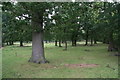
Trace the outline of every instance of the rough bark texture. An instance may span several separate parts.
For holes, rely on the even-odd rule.
[[[33,32],[32,37],[32,56],[29,61],[31,62],[38,63],[46,63],[45,56],[44,55],[44,51],[43,38],[43,32]]]
[[[35,14],[37,13],[33,13],[32,18],[32,24],[33,28],[32,37],[32,55],[30,59],[29,58],[29,62],[38,63],[48,63],[50,62],[46,61],[44,53],[44,49],[43,34],[43,14],[41,13],[37,14],[39,13]]]

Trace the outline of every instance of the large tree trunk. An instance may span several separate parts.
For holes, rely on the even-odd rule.
[[[33,32],[32,37],[32,55],[29,61],[31,62],[38,63],[46,63],[46,60],[44,54],[44,49],[43,36],[43,32]]]
[[[22,48],[23,44],[23,41],[20,41],[20,45]]]
[[[30,62],[37,63],[46,63],[49,61],[46,61],[44,53],[44,49],[43,34],[43,14],[41,13],[37,14],[39,13],[34,13],[32,17],[32,24],[33,28],[32,37],[32,55],[30,59],[29,60]]]
[[[55,40],[55,46],[57,46],[57,40]]]

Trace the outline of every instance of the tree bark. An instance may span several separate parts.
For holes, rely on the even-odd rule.
[[[104,45],[105,44],[109,44],[109,40],[108,39],[104,37],[103,40]]]
[[[72,40],[72,46],[76,46],[77,44],[76,45],[77,40]]]
[[[31,62],[38,63],[46,63],[46,61],[44,53],[44,49],[43,36],[43,32],[33,32],[32,35],[32,56],[29,61]]]
[[[0,47],[4,47],[5,45],[3,42],[1,46],[0,44]]]
[[[74,42],[72,38],[72,46],[74,46]]]
[[[37,63],[41,64],[39,63],[49,63],[45,58],[44,52],[44,48],[43,35],[43,14],[41,13],[38,14],[37,12],[37,14],[33,12],[32,19],[33,32],[32,33],[32,55],[30,59],[29,58],[29,62]]]
[[[11,41],[12,45],[14,45],[14,43],[15,42]]]
[[[93,38],[91,36],[91,45],[89,46],[93,46]]]
[[[97,40],[95,38],[94,40],[94,44],[97,44]]]
[[[65,43],[65,49],[63,50],[67,50],[67,41],[63,42]]]
[[[77,40],[74,41],[75,46],[77,46]]]
[[[7,45],[9,45],[8,41],[7,43],[6,41]]]
[[[23,45],[23,41],[20,41],[20,47],[24,46]]]
[[[85,45],[88,45],[88,35],[89,37],[88,33],[88,29],[86,32],[86,41]]]
[[[55,46],[57,46],[57,40],[55,40]]]
[[[59,47],[63,47],[61,45],[61,40],[59,40]]]
[[[13,41],[9,41],[9,45],[13,45]]]
[[[113,33],[111,32],[109,36],[109,40],[108,51],[113,51],[114,49],[113,37]]]

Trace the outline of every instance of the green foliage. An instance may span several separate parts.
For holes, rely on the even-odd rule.
[[[3,3],[3,42],[12,41],[16,41],[20,40],[27,41],[31,41],[31,36],[32,31],[38,31],[36,32],[44,31],[45,36],[44,37],[45,40],[64,40],[68,41],[75,40],[82,40],[86,39],[86,33],[87,35],[89,40],[95,39],[93,40],[101,41],[106,40],[107,43],[110,42],[110,34],[112,34],[114,39],[113,40],[115,45],[119,46],[119,24],[118,26],[119,18],[119,12],[120,4],[115,2],[116,3],[102,2],[94,2],[88,3],[84,2],[70,3],[49,3],[45,2],[39,3],[35,2],[35,3],[30,2],[13,4],[14,3],[7,2],[9,3]],[[17,19],[15,18],[19,18],[19,20]],[[13,36],[14,38],[14,39],[12,38]],[[15,36],[18,35],[17,37]],[[22,37],[25,36],[27,37]]]

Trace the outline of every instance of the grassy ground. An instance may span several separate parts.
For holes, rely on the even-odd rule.
[[[2,49],[0,49],[0,80],[2,79]]]
[[[103,44],[98,44],[94,46],[86,46],[80,45],[76,47],[69,46],[67,51],[63,51],[63,48],[55,47],[53,43],[47,43],[49,44],[45,44],[45,54],[48,61],[49,59],[50,63],[48,64],[36,64],[27,62],[31,55],[31,51],[32,47],[30,45],[32,44],[24,44],[28,46],[29,47],[20,47],[16,45],[12,46],[8,46],[3,48],[3,78],[117,78],[118,76],[118,57],[108,55],[111,53],[107,52],[107,45]],[[99,66],[93,67],[83,67],[85,68],[77,67],[69,67],[63,66],[66,64],[99,64]],[[109,67],[105,67],[108,66],[109,64]],[[113,69],[114,67],[114,71]]]

